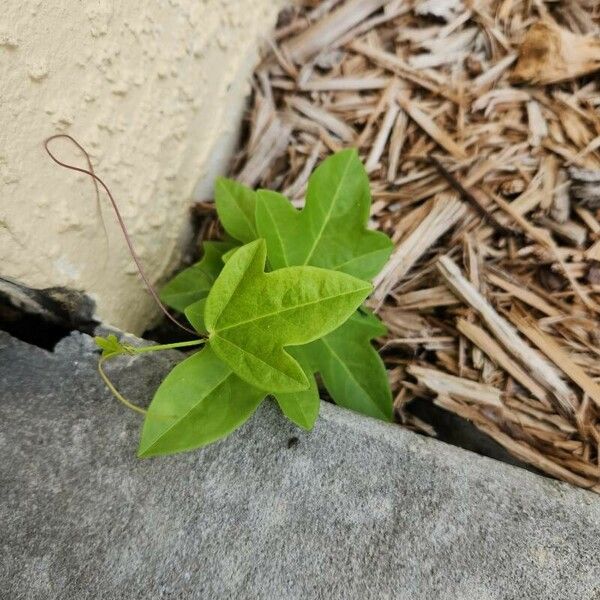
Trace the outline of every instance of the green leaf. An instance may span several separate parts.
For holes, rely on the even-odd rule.
[[[208,295],[204,316],[211,346],[215,352],[236,374],[254,386],[272,393],[301,391],[310,387],[307,378],[297,361],[284,350],[284,346],[297,346],[313,341],[335,329],[349,317],[371,291],[371,285],[346,274],[310,267],[292,267],[265,274],[266,244],[260,239],[241,247],[229,260]]]
[[[281,410],[286,417],[297,425],[307,430],[312,429],[319,413],[320,405],[320,399],[316,382],[310,366],[301,352],[302,348],[297,348],[291,352],[301,365],[309,381],[309,388],[303,391],[288,393],[281,393],[275,394],[275,398]]]
[[[305,208],[300,211],[296,210],[284,196],[274,192],[261,190],[257,192],[256,221],[259,236],[267,241],[269,262],[273,269],[297,265],[310,265],[344,272],[368,281],[378,273],[386,262],[392,250],[392,243],[384,233],[367,230],[367,225],[371,203],[368,177],[355,150],[344,150],[328,158],[314,171],[309,180]]]
[[[160,300],[173,309],[183,312],[187,306],[207,295],[223,266],[222,256],[232,249],[233,243],[208,241],[203,243],[204,254],[200,261],[181,272],[168,282],[160,291]]]
[[[177,365],[160,385],[147,412],[137,456],[144,457],[169,454],[198,448],[224,437],[243,424],[253,413],[264,398],[265,393],[254,388],[234,375],[229,367],[220,360],[210,348],[206,347]]]
[[[204,317],[206,302],[206,297],[186,307],[185,314],[188,320],[197,332],[201,334],[204,334],[208,333],[206,326]]]
[[[253,190],[235,181],[224,178],[218,178],[215,187],[215,203],[219,218],[226,232],[234,238],[244,243],[252,241],[258,237],[256,229],[255,217],[256,195]]]
[[[230,249],[230,250],[223,254],[222,258],[222,262],[224,263],[228,262],[229,258],[237,251],[238,247],[234,247]]]
[[[382,323],[373,315],[359,310],[339,328],[325,337],[310,344],[302,349],[309,360],[313,370],[320,373],[324,384],[336,404],[373,417],[391,422],[393,416],[392,398],[385,366],[379,355],[370,343],[371,339],[385,334],[386,330]]]
[[[102,357],[106,358],[117,355],[130,352],[129,346],[120,342],[114,334],[110,334],[105,338],[97,335],[94,339],[98,347],[102,349]]]

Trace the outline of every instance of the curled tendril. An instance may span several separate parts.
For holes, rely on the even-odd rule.
[[[195,335],[195,331],[187,327],[169,313],[161,301],[154,287],[150,282],[147,276],[134,246],[117,204],[109,188],[100,177],[96,175],[91,162],[90,156],[80,143],[76,141],[73,137],[67,134],[57,134],[47,138],[44,142],[44,148],[53,161],[64,168],[85,174],[89,176],[93,179],[96,190],[97,199],[99,194],[98,188],[98,184],[103,188],[108,197],[128,247],[130,254],[145,285],[155,302],[160,309],[170,321],[185,331]],[[84,168],[66,163],[57,158],[51,151],[49,146],[52,141],[60,138],[68,140],[72,143],[79,149],[86,159],[88,168]]]

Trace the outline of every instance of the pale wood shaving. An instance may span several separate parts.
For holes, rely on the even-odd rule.
[[[600,69],[600,39],[571,32],[551,21],[541,21],[536,23],[528,30],[520,48],[519,60],[512,75],[513,80],[545,84],[554,83],[576,78]]]
[[[502,409],[501,395],[501,391],[491,386],[475,382],[468,379],[453,376],[436,370],[423,368],[415,365],[410,365],[407,369],[408,373],[416,377],[420,384],[429,389],[439,394],[454,396],[460,399],[464,399],[476,403],[480,403]]]
[[[403,241],[398,245],[388,263],[374,281],[374,290],[373,297],[376,302],[382,301],[397,282],[403,278],[417,261],[436,241],[466,214],[466,206],[452,194],[442,194],[432,201],[431,207],[427,212],[425,217]]]
[[[333,42],[339,37],[388,2],[390,0],[350,0],[336,10],[325,15],[319,19],[308,29],[284,44],[287,54],[294,60],[298,62],[309,58]]]
[[[548,404],[547,394],[543,387],[537,383],[527,374],[523,368],[510,357],[494,339],[481,328],[470,322],[465,319],[459,319],[457,322],[457,330],[466,337],[476,346],[484,352],[491,360],[502,368],[522,385],[539,400],[544,404]]]
[[[547,388],[553,395],[561,409],[568,414],[573,414],[576,406],[575,394],[566,384],[554,367],[543,358],[540,354],[525,343],[516,330],[508,321],[498,314],[486,300],[462,274],[454,262],[448,256],[443,256],[438,259],[437,266],[445,281],[452,290],[481,317],[498,341],[518,360],[529,369],[529,371],[539,384]]]
[[[527,336],[531,342],[537,346],[547,357],[587,394],[591,397],[598,406],[600,406],[600,386],[578,365],[573,362],[566,351],[560,347],[554,339],[546,334],[537,326],[535,322],[522,311],[516,312],[512,312],[512,321],[518,326],[519,330]]]

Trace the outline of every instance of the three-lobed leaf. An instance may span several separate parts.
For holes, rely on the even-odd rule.
[[[319,372],[327,390],[336,404],[382,420],[391,421],[393,412],[392,398],[385,367],[381,358],[371,344],[371,339],[385,334],[387,328],[372,314],[359,310],[339,328],[322,338],[302,348],[304,354],[314,370]]]
[[[170,454],[201,447],[224,437],[240,426],[251,416],[265,396],[265,392],[252,387],[234,374],[229,367],[220,360],[209,346],[175,366],[159,387],[147,412],[138,451],[140,457]]]
[[[234,238],[244,243],[252,241],[258,237],[256,227],[255,219],[256,193],[249,188],[235,181],[220,177],[215,183],[215,203],[219,218],[226,232]]]
[[[305,206],[300,212],[292,206],[288,199],[276,192],[261,190],[256,194],[256,228],[259,236],[267,241],[269,262],[273,269],[299,265],[310,265],[344,272],[365,280],[371,280],[381,269],[389,257],[392,249],[391,241],[385,234],[367,229],[371,201],[368,176],[355,150],[344,150],[326,159],[314,172],[309,179]]]
[[[310,429],[318,413],[319,401],[318,390],[313,390],[314,380],[313,371],[320,373],[325,387],[336,404],[385,421],[391,421],[393,412],[392,398],[385,367],[381,358],[371,343],[371,339],[385,335],[387,329],[373,314],[360,309],[353,314],[349,319],[333,332],[307,345],[291,349],[294,356],[302,366],[311,384],[309,390],[288,394],[276,394],[275,396],[284,414],[299,426]],[[200,333],[206,332],[204,321],[205,298],[185,310],[190,322]]]
[[[229,242],[206,241],[203,245],[204,254],[201,260],[195,264],[182,271],[169,281],[160,291],[160,299],[169,307],[182,312],[192,303],[206,296],[223,267],[223,255],[235,247]]]
[[[254,386],[272,393],[301,391],[308,388],[309,382],[301,366],[283,347],[304,345],[334,330],[351,315],[372,290],[371,285],[347,274],[311,267],[289,267],[265,274],[266,246],[264,240],[260,239],[242,247],[231,256],[207,297],[204,315],[205,325],[209,333],[209,341],[216,354],[239,376]]]

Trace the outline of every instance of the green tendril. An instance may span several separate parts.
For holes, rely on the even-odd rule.
[[[104,371],[103,366],[106,361],[110,358],[113,358],[119,354],[113,354],[113,355],[101,357],[98,364],[98,370],[101,377],[104,382],[115,398],[118,400],[128,408],[142,415],[146,415],[147,411],[140,407],[133,404],[124,397],[116,388],[112,383]]]
[[[202,339],[159,345],[136,347],[126,344],[120,344],[119,349],[102,355],[98,364],[98,370],[102,379],[115,398],[128,408],[133,411],[143,415],[147,414],[146,410],[130,402],[118,391],[105,372],[103,367],[104,363],[108,360],[124,354],[133,355],[156,351],[160,351],[200,345],[206,343],[206,337]]]

